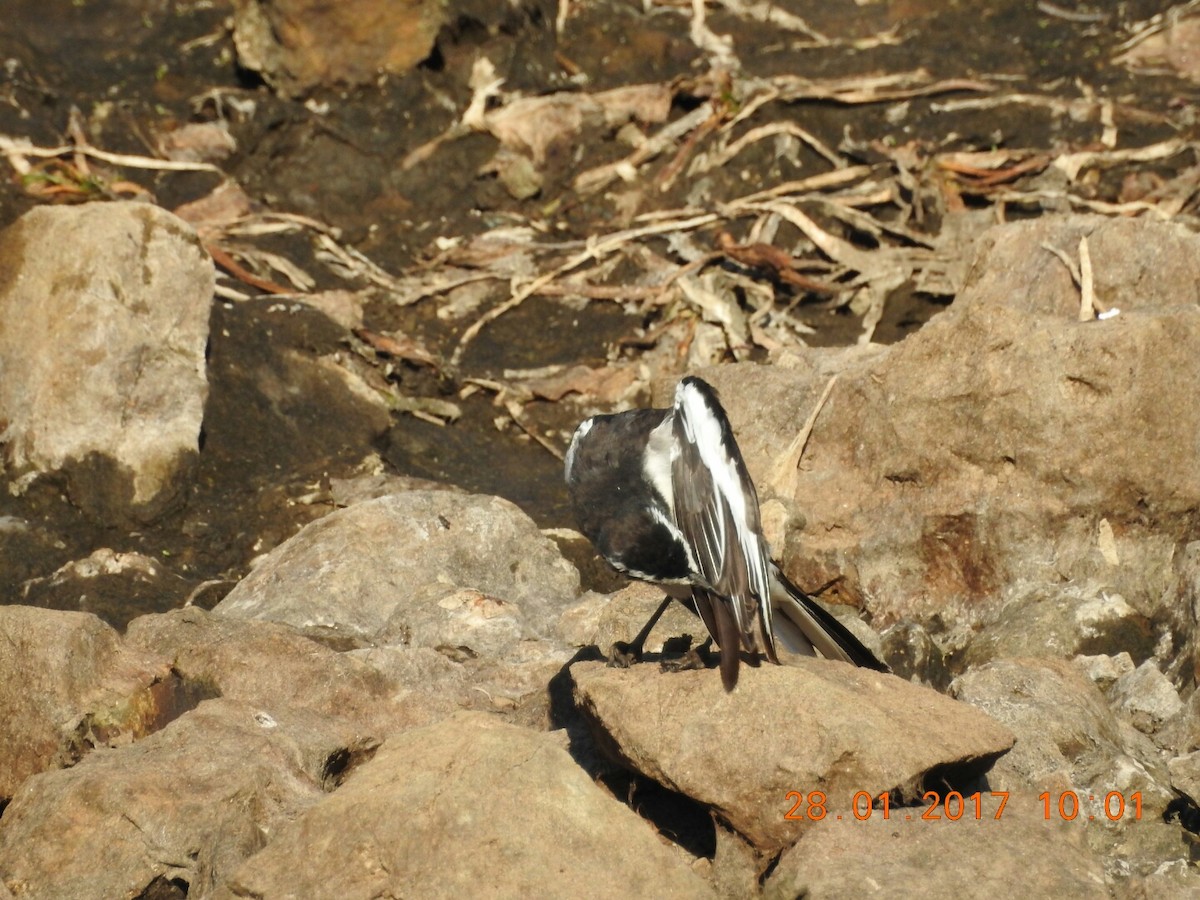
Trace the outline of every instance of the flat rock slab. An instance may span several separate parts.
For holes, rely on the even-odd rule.
[[[713,897],[707,883],[690,869],[688,857],[663,842],[647,823],[593,782],[552,736],[505,724],[483,713],[461,713],[441,723],[408,731],[385,742],[373,759],[356,769],[341,788],[303,816],[239,869],[216,897],[303,897],[311,900],[392,897],[666,897]]]
[[[793,843],[808,826],[806,799],[814,790],[825,793],[827,814],[849,816],[856,792],[873,797],[896,789],[907,796],[917,795],[927,772],[951,769],[965,778],[983,773],[1015,743],[1012,733],[978,709],[892,676],[823,660],[798,659],[792,666],[765,665],[745,672],[735,691],[726,693],[714,671],[663,673],[653,664],[613,670],[600,663],[579,663],[571,668],[576,701],[606,744],[633,768],[668,787],[711,807],[757,848],[771,854]],[[798,820],[785,817],[797,806],[793,791],[806,798],[795,811]]]
[[[0,234],[0,420],[5,423],[0,440],[13,467],[65,472],[73,501],[101,518],[131,516],[150,519],[175,499],[195,458],[207,390],[205,352],[215,275],[212,262],[190,225],[164,210],[149,204],[123,202],[35,208]]]

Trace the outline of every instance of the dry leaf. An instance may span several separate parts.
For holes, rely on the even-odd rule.
[[[607,366],[595,369],[582,365],[578,365],[557,374],[528,380],[524,383],[535,396],[552,401],[557,401],[567,394],[574,392],[602,404],[611,404],[622,398],[638,377],[635,368],[630,366]]]

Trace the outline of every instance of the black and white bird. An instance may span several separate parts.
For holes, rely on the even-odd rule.
[[[677,385],[672,408],[641,409],[589,418],[578,426],[565,457],[565,477],[579,527],[611,565],[629,576],[663,585],[671,596],[685,602],[689,597],[720,651],[721,676],[727,691],[736,686],[742,647],[756,665],[760,653],[777,664],[776,638],[794,653],[823,656],[882,671],[888,670],[843,624],[787,579],[771,559],[762,533],[757,495],[715,390],[700,378],[686,377]],[[634,642],[641,643],[670,598]]]

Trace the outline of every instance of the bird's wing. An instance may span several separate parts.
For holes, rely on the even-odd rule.
[[[718,627],[713,636],[720,643],[724,660],[730,635],[738,635],[752,653],[761,647],[773,662],[776,657],[772,633],[768,560],[761,534],[757,496],[726,416],[713,389],[697,378],[684,378],[676,389],[672,427],[673,440],[671,474],[674,514],[678,527],[691,549],[704,589],[708,592]],[[731,615],[735,632],[722,626],[720,616]],[[738,646],[729,647],[736,661]]]

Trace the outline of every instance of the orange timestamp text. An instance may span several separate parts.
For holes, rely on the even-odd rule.
[[[905,820],[917,818],[925,821],[1000,820],[1009,800],[1009,791],[977,792],[972,793],[927,791],[922,796],[922,807],[893,806],[889,791],[874,795],[866,790],[855,792],[851,799],[851,809],[854,820],[865,821],[877,815],[887,820],[902,815]],[[1126,795],[1118,791],[1107,791],[1097,812],[1089,814],[1084,812],[1080,796],[1076,791],[1068,790],[1053,794],[1044,791],[1038,797],[1042,804],[1044,818],[1071,821],[1078,819],[1118,821],[1129,815],[1138,822],[1142,817],[1142,795],[1139,790]],[[820,821],[830,816],[827,793],[820,791],[788,791],[784,797],[790,806],[783,816],[788,821]],[[1094,806],[1099,798],[1089,794],[1086,799]],[[836,820],[844,818],[835,814]]]

